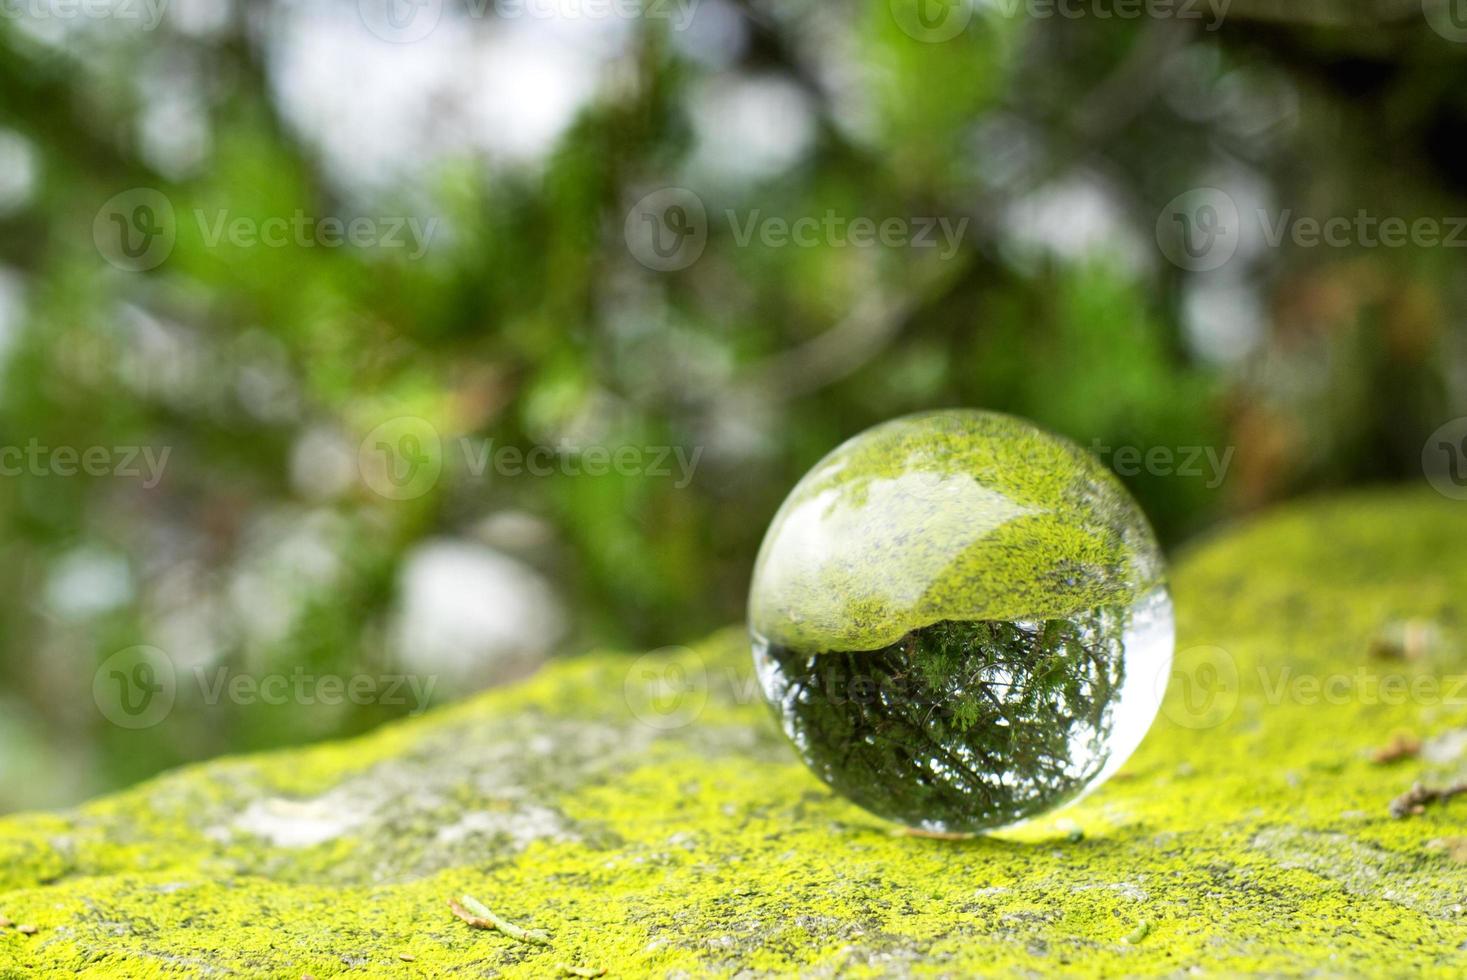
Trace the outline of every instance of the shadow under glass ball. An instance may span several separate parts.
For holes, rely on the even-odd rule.
[[[1084,791],[1106,765],[1117,697],[1125,679],[1124,639],[1126,611],[1110,607],[1067,620],[1000,622],[943,622],[908,633],[898,643],[871,651],[799,651],[766,643],[755,649],[762,689],[784,730],[812,771],[831,787],[876,815],[914,827],[947,832],[971,832],[1005,826],[1053,809]]]

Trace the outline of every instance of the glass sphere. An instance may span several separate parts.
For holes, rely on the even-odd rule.
[[[834,449],[800,481],[778,511],[761,546],[751,586],[749,620],[759,685],[789,739],[811,770],[832,788],[876,815],[923,831],[961,833],[1009,827],[1073,801],[1108,778],[1137,747],[1157,712],[1170,669],[1173,640],[1172,610],[1159,549],[1142,512],[1115,476],[1092,455],[1020,418],[971,409],[902,417],[869,429]]]

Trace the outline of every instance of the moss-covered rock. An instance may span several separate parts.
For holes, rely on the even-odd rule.
[[[1298,507],[1220,537],[1186,557],[1174,573],[1180,654],[1165,709],[1142,747],[1118,777],[1068,812],[1006,837],[950,841],[899,836],[825,790],[785,745],[757,698],[742,634],[731,630],[698,647],[631,658],[601,654],[555,667],[524,684],[351,742],[193,767],[68,813],[0,819],[0,916],[38,927],[36,935],[0,930],[0,977],[80,973],[85,976],[554,976],[561,964],[608,969],[613,976],[698,974],[925,975],[1064,971],[1078,973],[1460,973],[1467,935],[1467,848],[1462,842],[1467,797],[1389,809],[1415,781],[1441,788],[1467,776],[1466,507],[1439,498],[1382,494]],[[445,900],[467,892],[510,921],[551,934],[548,948],[472,928],[452,915]]]

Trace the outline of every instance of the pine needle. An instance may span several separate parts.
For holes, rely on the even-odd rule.
[[[497,931],[517,941],[544,946],[551,945],[549,935],[541,929],[526,929],[501,918],[472,896],[464,895],[459,900],[449,899],[447,904],[456,916],[475,928]]]

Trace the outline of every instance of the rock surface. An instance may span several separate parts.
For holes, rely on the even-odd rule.
[[[1077,806],[1006,837],[955,841],[903,837],[830,794],[795,759],[758,701],[742,634],[730,630],[697,647],[631,657],[603,653],[553,667],[524,684],[350,742],[196,766],[69,812],[0,818],[0,918],[38,927],[34,936],[0,928],[0,976],[555,976],[564,964],[626,977],[681,975],[969,975],[973,973],[1460,973],[1467,936],[1467,794],[1393,818],[1389,804],[1418,781],[1437,789],[1467,777],[1467,507],[1440,498],[1382,493],[1296,507],[1219,536],[1183,557],[1173,576],[1180,649],[1164,712],[1123,772]],[[547,947],[468,927],[448,910],[447,898],[472,894],[508,921],[551,934]]]

